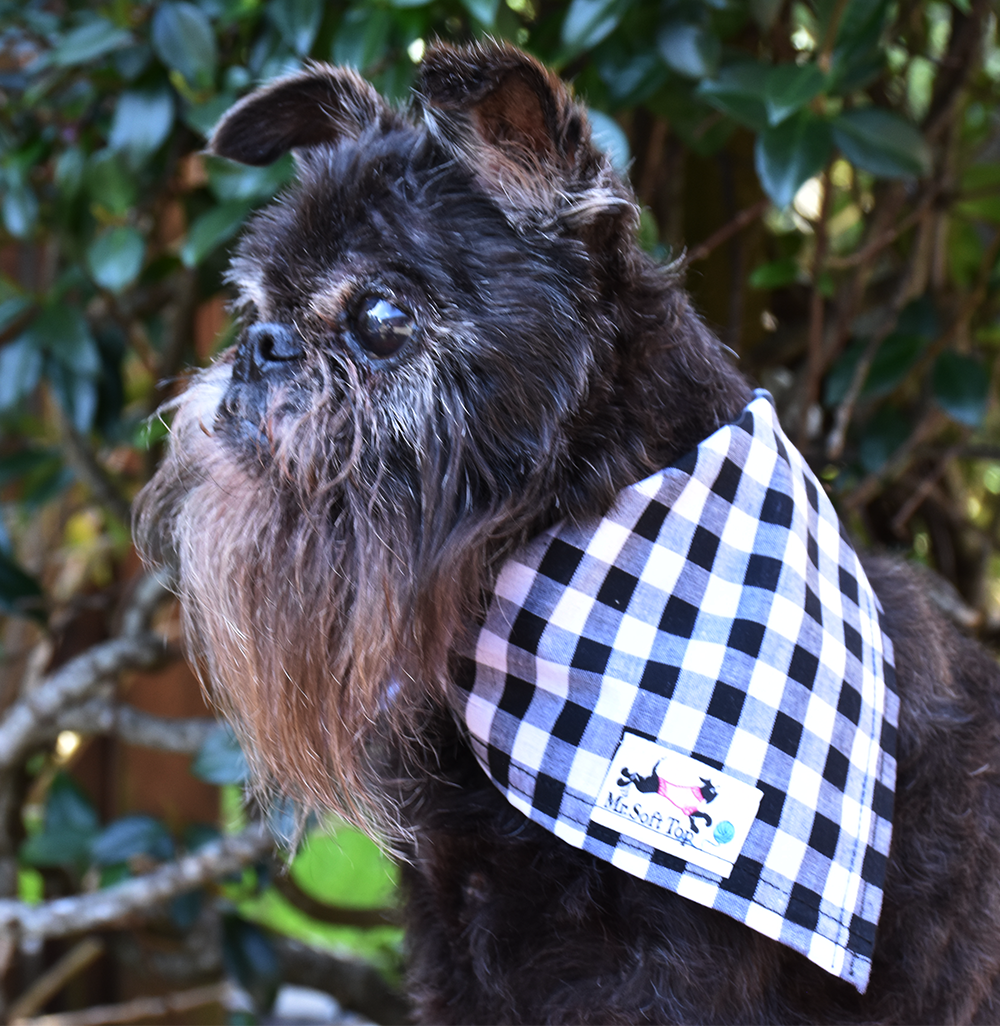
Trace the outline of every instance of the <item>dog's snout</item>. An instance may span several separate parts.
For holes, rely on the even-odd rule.
[[[248,329],[240,349],[238,364],[249,378],[258,379],[289,370],[291,365],[304,357],[303,341],[293,327],[272,321],[255,324]]]

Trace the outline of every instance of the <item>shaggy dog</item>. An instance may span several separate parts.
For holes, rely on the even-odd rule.
[[[336,809],[380,836],[401,855],[411,990],[421,1021],[431,1023],[998,1022],[1000,1003],[1000,690],[995,662],[936,615],[907,572],[888,562],[865,560],[879,609],[807,468],[693,310],[677,279],[637,247],[635,197],[592,142],[586,116],[562,84],[531,58],[505,45],[429,49],[408,112],[393,110],[354,72],[317,65],[249,95],[225,115],[211,142],[212,153],[257,166],[294,151],[298,184],[251,221],[231,264],[242,338],[177,399],[169,456],[139,501],[138,533],[148,558],[176,567],[189,640],[221,708],[238,729],[261,786],[284,790],[309,806]],[[554,623],[582,565],[632,502],[642,511],[621,530],[654,561],[672,549],[674,506],[649,496],[679,480],[705,504],[683,566],[733,601],[766,610],[756,619],[738,610],[718,644],[703,639],[721,603],[685,601],[680,584],[640,623],[636,595],[658,595],[656,575],[605,567],[596,600],[613,640],[583,638],[558,666],[540,654],[553,626],[522,609],[499,657],[487,642],[507,604],[535,601],[517,581],[542,581]],[[585,733],[613,689],[630,689],[665,723],[698,700],[696,681],[709,681],[697,728],[666,729],[632,711],[600,753]],[[803,573],[838,550],[840,591],[794,587],[793,559],[766,539],[827,517],[822,556],[809,526],[801,536]],[[767,645],[784,652],[777,603],[787,621],[810,616],[828,632],[757,695]],[[597,761],[584,777],[603,810],[566,819],[579,771],[557,781],[539,769],[560,745]],[[679,657],[651,656],[623,683],[610,671],[626,611],[653,653],[683,643]],[[861,858],[837,868],[846,827],[832,820],[859,772]],[[749,515],[741,505],[763,435],[767,459],[785,475],[795,506],[771,483]],[[813,708],[826,709],[832,740],[812,769],[800,766]],[[865,700],[826,665],[833,635],[840,660],[867,659]],[[838,927],[821,936],[834,872],[848,882]],[[743,548],[740,581],[720,581],[715,552]],[[868,763],[851,754],[862,705],[872,710]],[[696,478],[721,444],[736,447],[702,487]],[[816,805],[801,836],[790,811],[808,791]],[[514,764],[537,768],[532,791],[515,793]],[[772,764],[788,777],[785,795],[765,779]],[[722,668],[704,669],[696,653],[722,651]],[[744,768],[758,730],[760,776]],[[513,730],[507,748],[482,711]],[[591,687],[599,710],[568,703]],[[746,745],[712,756],[719,735]],[[563,712],[544,725],[545,698]],[[814,697],[832,685],[832,706]]]

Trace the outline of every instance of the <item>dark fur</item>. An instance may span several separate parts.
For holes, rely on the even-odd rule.
[[[937,618],[903,569],[878,561],[868,564],[896,649],[902,704],[896,822],[871,986],[865,995],[741,924],[639,880],[568,846],[520,816],[481,773],[444,701],[451,652],[464,636],[505,553],[557,518],[598,516],[622,487],[661,468],[738,413],[750,393],[669,272],[652,264],[635,245],[632,194],[590,142],[587,121],[564,88],[539,65],[510,48],[431,49],[410,115],[393,112],[353,73],[318,66],[252,94],[229,113],[212,139],[215,152],[248,163],[265,163],[294,148],[299,167],[298,187],[252,222],[234,260],[232,277],[247,330],[239,346],[196,380],[178,402],[170,456],[141,498],[138,531],[149,556],[176,564],[189,635],[218,701],[240,729],[260,780],[374,826],[402,853],[412,992],[425,1022],[992,1022],[1000,958],[999,674],[991,659]],[[419,332],[397,355],[375,360],[358,348],[358,304],[373,293],[414,314]]]

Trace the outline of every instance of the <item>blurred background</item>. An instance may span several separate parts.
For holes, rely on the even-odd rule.
[[[1000,418],[994,398],[1000,338],[1000,66],[996,6],[984,0],[419,0],[0,0],[0,992],[4,1021],[68,1026],[117,1022],[403,1022],[402,943],[394,911],[394,870],[372,842],[340,824],[315,821],[296,839],[293,810],[244,805],[245,762],[230,732],[215,723],[182,656],[176,615],[159,580],[144,574],[129,538],[130,502],[158,462],[167,426],[154,412],[182,386],[183,377],[236,339],[223,280],[228,250],[246,217],[292,181],[292,160],[248,170],[200,152],[213,123],[245,91],[312,58],[353,66],[401,105],[428,42],[494,35],[524,47],[561,72],[589,108],[596,136],[633,184],[642,205],[641,242],[657,259],[683,262],[696,304],[751,377],[774,394],[783,419],[859,540],[926,568],[927,590],[950,617],[991,645],[1000,641]]]

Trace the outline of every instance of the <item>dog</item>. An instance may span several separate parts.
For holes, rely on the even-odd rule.
[[[377,835],[401,857],[410,989],[419,1020],[427,1023],[994,1022],[1000,1017],[1000,678],[992,658],[939,617],[904,566],[852,553],[822,492],[774,419],[767,397],[754,393],[692,308],[674,269],[657,265],[637,247],[635,196],[593,142],[584,110],[554,75],[512,46],[429,47],[408,110],[394,110],[355,72],[317,64],[251,93],[222,117],[208,149],[243,164],[265,165],[293,151],[298,184],[250,221],[230,266],[242,336],[176,400],[168,456],[137,502],[137,536],[148,561],[175,566],[188,638],[217,703],[239,732],[261,790],[280,789],[308,806],[337,810]],[[689,802],[634,783],[655,777],[690,789]],[[604,706],[618,693],[630,696],[619,721]],[[590,594],[578,583],[593,566],[604,568]],[[854,825],[830,820],[832,806],[853,809]],[[740,564],[738,581],[719,562],[723,549]],[[700,605],[685,595],[696,579],[705,591]],[[786,662],[776,678],[769,644]]]

